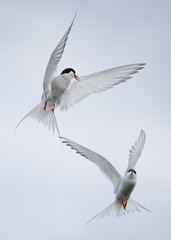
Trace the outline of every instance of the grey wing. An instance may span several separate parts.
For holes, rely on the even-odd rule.
[[[146,138],[146,135],[144,131],[142,130],[141,129],[140,135],[138,139],[132,147],[130,151],[129,152],[129,159],[128,166],[126,170],[126,172],[131,169],[134,169],[134,167],[136,164],[141,155],[142,151],[143,150]]]
[[[64,51],[65,46],[68,38],[68,36],[71,30],[74,20],[76,16],[76,12],[75,15],[70,26],[52,53],[47,66],[46,69],[44,77],[43,86],[43,90],[44,90],[42,98],[46,98],[50,95],[51,91],[51,85],[52,81],[54,78],[55,73],[57,68],[57,66],[61,58]]]
[[[70,107],[79,102],[90,94],[95,93],[101,92],[111,88],[131,78],[132,78],[132,74],[136,74],[139,70],[143,69],[144,63],[139,63],[141,64],[132,64],[118,67],[99,72],[98,72],[81,77],[79,82],[77,81],[73,82],[60,98],[60,109],[62,110],[66,110]]]
[[[116,192],[122,178],[115,168],[114,168],[110,162],[100,155],[70,140],[66,138],[61,137],[61,138],[66,145],[69,146],[82,156],[86,158],[98,166],[99,169],[110,179],[114,186],[114,191]]]

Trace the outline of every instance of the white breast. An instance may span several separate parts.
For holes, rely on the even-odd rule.
[[[51,94],[49,99],[51,102],[52,100],[54,104],[57,100],[58,100],[61,95],[68,87],[71,81],[71,79],[64,75],[60,75],[54,79],[52,83],[51,90]]]
[[[124,200],[124,201],[128,200],[136,184],[136,178],[129,178],[125,177],[120,184],[118,190],[116,194],[116,200]]]

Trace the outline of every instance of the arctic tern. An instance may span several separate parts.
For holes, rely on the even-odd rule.
[[[116,216],[120,216],[126,213],[134,212],[136,211],[140,212],[139,208],[149,211],[149,210],[130,198],[136,184],[136,172],[134,168],[143,150],[146,138],[145,131],[141,130],[140,136],[133,146],[129,152],[129,157],[128,166],[125,172],[125,176],[123,177],[121,176],[110,162],[100,155],[66,138],[61,137],[63,143],[65,143],[73,149],[79,154],[84,157],[96,164],[99,169],[107,176],[112,183],[114,187],[115,201],[102,211],[90,220],[88,223],[96,217],[101,218],[111,215]]]
[[[75,18],[76,13],[69,27],[64,35],[52,53],[47,66],[44,77],[43,84],[43,92],[41,102],[29,112],[26,116],[21,119],[16,128],[16,129],[25,118],[29,117],[37,120],[50,129],[57,130],[60,137],[60,135],[57,123],[54,112],[55,108],[59,106],[61,110],[66,110],[70,107],[79,102],[83,99],[89,95],[93,93],[97,93],[111,88],[116,85],[126,81],[133,77],[130,75],[137,73],[141,69],[143,69],[144,63],[126,65],[90,74],[86,76],[79,77],[76,75],[76,71],[72,68],[67,68],[63,70],[59,76],[56,75],[57,66],[63,54],[65,46]],[[78,81],[70,82],[74,77]]]

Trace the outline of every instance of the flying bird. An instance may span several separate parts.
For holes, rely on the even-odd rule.
[[[108,89],[127,80],[132,77],[131,75],[136,73],[144,67],[144,63],[132,64],[109,69],[103,71],[90,74],[86,76],[79,77],[76,75],[76,71],[72,68],[67,68],[62,71],[60,75],[56,76],[56,72],[58,64],[63,54],[66,43],[70,32],[73,25],[76,13],[69,27],[64,35],[52,53],[49,60],[45,73],[43,83],[43,92],[41,102],[35,107],[25,116],[22,118],[16,127],[16,129],[25,118],[29,117],[38,121],[49,128],[49,130],[53,128],[53,132],[58,131],[59,136],[60,136],[58,127],[54,112],[55,108],[59,106],[61,110],[66,110],[70,107],[79,102],[89,95],[93,93],[97,93]],[[72,78],[76,80],[71,82]]]
[[[69,146],[79,154],[92,162],[97,165],[97,166],[109,179],[112,183],[114,187],[115,201],[102,211],[90,220],[88,223],[95,218],[101,218],[112,215],[115,216],[120,216],[126,213],[134,212],[136,211],[140,212],[139,208],[149,211],[149,210],[130,198],[131,195],[135,187],[136,183],[136,172],[134,168],[137,162],[141,155],[145,142],[146,138],[145,131],[141,130],[140,136],[133,146],[129,152],[129,157],[128,166],[126,169],[124,178],[122,177],[111,163],[102,156],[66,138],[61,137],[63,143],[66,143],[67,146]]]

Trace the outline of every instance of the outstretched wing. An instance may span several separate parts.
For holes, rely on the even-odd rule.
[[[111,88],[116,85],[121,83],[133,77],[131,75],[136,73],[141,69],[143,69],[144,64],[130,64],[132,65],[127,65],[114,68],[99,72],[91,74],[86,76],[80,77],[80,82],[76,81],[72,83],[70,87],[63,93],[60,99],[60,109],[62,110],[66,110],[70,107],[79,102],[83,99],[87,97],[89,95],[93,93],[97,93]]]
[[[71,147],[71,149],[73,149],[82,156],[86,158],[96,164],[103,173],[110,179],[114,186],[114,191],[116,192],[119,185],[122,177],[120,175],[117,171],[112,165],[110,162],[100,155],[90,150],[89,149],[82,146],[66,138],[61,137],[61,139],[64,141],[62,142],[67,144],[66,145]]]
[[[134,167],[136,164],[141,155],[142,151],[143,150],[146,138],[145,132],[142,129],[139,137],[137,141],[135,142],[134,146],[132,146],[131,150],[129,152],[129,157],[128,168],[127,166],[126,172],[130,169],[134,169]]]
[[[44,90],[42,98],[46,98],[50,95],[51,91],[51,83],[54,77],[55,72],[57,68],[57,66],[61,58],[64,51],[64,50],[68,36],[71,30],[74,20],[76,16],[76,12],[75,15],[70,26],[52,53],[47,66],[45,73],[43,84],[43,90]]]

